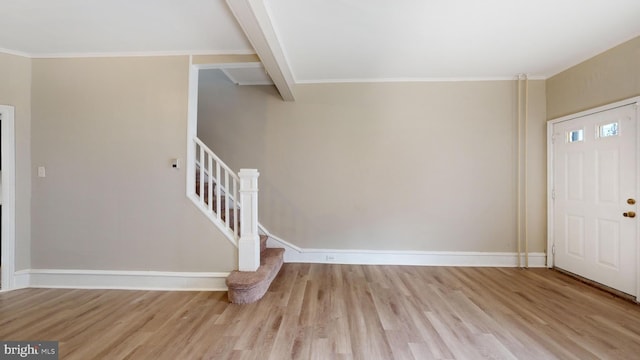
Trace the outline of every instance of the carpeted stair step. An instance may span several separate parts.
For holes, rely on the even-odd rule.
[[[283,262],[284,248],[266,248],[261,254],[261,264],[256,272],[251,272],[233,271],[226,280],[229,301],[233,303],[242,304],[252,303],[260,299],[264,296],[270,285],[282,267]]]
[[[267,246],[267,242],[268,236],[266,235],[260,235],[260,252],[262,257],[262,253],[266,250]]]

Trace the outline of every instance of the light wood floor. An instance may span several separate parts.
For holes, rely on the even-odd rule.
[[[260,302],[248,305],[229,304],[224,292],[162,292],[106,290],[27,289],[0,294],[0,340],[59,340],[61,359],[404,359],[638,359],[640,355],[640,306],[612,296],[552,270],[542,269],[512,269],[285,264],[272,288]]]

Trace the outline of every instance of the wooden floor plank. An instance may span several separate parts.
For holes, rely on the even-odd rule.
[[[245,305],[230,304],[224,292],[175,292],[108,290],[28,289],[0,293],[0,340],[59,340],[61,358],[72,359],[419,359],[631,359],[640,354],[640,306],[616,297],[552,270],[543,269],[416,267],[303,264],[286,264],[261,302]]]

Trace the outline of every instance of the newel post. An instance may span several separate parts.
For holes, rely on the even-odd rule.
[[[240,237],[238,246],[239,262],[239,271],[256,271],[260,264],[260,248],[258,228],[258,182],[259,172],[255,169],[241,169],[239,173],[240,183],[240,203],[242,207],[240,213]]]

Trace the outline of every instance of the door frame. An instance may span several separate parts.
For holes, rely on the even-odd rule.
[[[555,242],[554,235],[554,175],[554,165],[553,128],[555,124],[606,111],[625,106],[635,104],[635,110],[636,122],[640,122],[640,96],[635,97],[579,112],[550,120],[547,123],[547,268],[554,268],[554,246]],[[636,222],[636,286],[636,290],[634,294],[636,301],[640,298],[640,237],[640,222]],[[640,197],[640,156],[637,155],[636,192]],[[640,123],[638,123],[636,134],[636,154],[640,155]]]
[[[1,233],[2,263],[1,279],[2,283],[1,291],[11,290],[15,288],[15,107],[6,105],[0,105],[2,137],[1,146],[2,182],[2,214],[1,219],[2,229]]]

